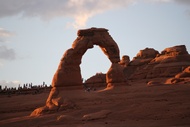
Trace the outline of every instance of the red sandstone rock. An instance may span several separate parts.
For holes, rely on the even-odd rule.
[[[149,81],[147,84],[148,87],[157,86],[164,85],[160,82],[156,81]]]
[[[160,53],[158,51],[152,48],[145,48],[144,50],[140,50],[138,54],[137,53],[136,57],[134,57],[130,64],[130,65],[135,66],[143,65],[148,63],[158,55]]]
[[[101,28],[91,28],[89,29],[79,30],[77,39],[73,42],[72,47],[65,52],[61,60],[57,70],[53,77],[52,82],[52,88],[48,98],[46,102],[46,106],[43,107],[35,110],[32,114],[33,116],[35,115],[39,115],[40,113],[44,114],[42,109],[54,111],[60,109],[60,107],[64,107],[63,98],[65,96],[66,96],[63,91],[65,87],[80,85],[82,86],[82,80],[80,68],[81,61],[82,57],[86,51],[90,48],[93,48],[93,45],[98,45],[111,62],[112,64],[106,76],[106,82],[109,86],[114,84],[112,83],[117,83],[124,82],[125,80],[123,69],[118,63],[120,62],[120,58],[119,49],[116,43],[109,34],[107,29]]]
[[[82,120],[88,121],[93,120],[102,119],[108,117],[106,116],[112,112],[108,110],[102,110],[94,113],[88,114],[87,114],[82,117]]]
[[[110,85],[109,86],[112,84],[113,85],[116,83],[126,83],[126,80],[124,74],[123,69],[119,64],[113,63],[112,64],[109,70],[106,75],[106,83]]]
[[[166,48],[166,49],[162,51],[160,56],[158,56],[149,63],[153,65],[153,68],[148,72],[147,77],[147,78],[164,77],[172,77],[181,72],[183,68],[189,66],[190,64],[190,56],[186,50],[186,47],[183,45],[178,45],[180,46],[169,47],[171,48]]]
[[[184,68],[186,69],[182,72],[176,75],[175,78],[181,78],[190,77],[190,66],[186,67],[188,68]]]
[[[164,49],[161,53],[161,55],[173,56],[177,56],[187,54],[189,53],[187,51],[185,45],[178,45],[176,46],[171,47]]]
[[[106,83],[106,74],[100,73],[96,73],[96,74],[85,81],[85,83],[89,84],[92,83]]]
[[[186,49],[185,45],[177,45],[179,46],[175,46],[164,49],[159,56],[155,57],[151,62],[152,64],[157,63],[164,63],[177,62],[186,61],[190,61],[190,57]]]
[[[122,58],[120,62],[118,63],[124,67],[128,67],[127,66],[130,62],[130,57],[128,55],[124,55],[123,57],[122,55]]]
[[[65,89],[69,86],[82,85],[82,79],[80,69],[81,60],[83,55],[89,48],[93,48],[93,45],[98,45],[111,62],[111,66],[106,75],[106,79],[107,87],[111,87],[118,83],[126,83],[126,79],[143,79],[147,78],[170,77],[175,76],[175,78],[168,79],[166,82],[167,83],[173,84],[184,81],[183,82],[189,81],[179,77],[189,77],[190,65],[190,56],[186,50],[186,46],[182,45],[167,48],[160,53],[160,54],[155,50],[151,48],[147,48],[140,51],[134,59],[130,63],[127,56],[124,56],[120,62],[119,48],[115,42],[109,34],[107,29],[101,28],[100,29],[96,28],[90,28],[92,29],[80,30],[78,31],[78,35],[77,39],[73,42],[72,47],[65,52],[61,60],[57,70],[53,78],[52,83],[52,88],[48,98],[45,106],[36,109],[30,116],[37,116],[45,113],[49,111],[57,111],[63,109],[66,107],[74,107],[73,103],[65,103],[64,98],[66,97],[66,93]],[[150,82],[146,85],[150,86],[159,85],[159,83],[154,82]],[[186,68],[183,72],[181,71]]]
[[[52,82],[52,87],[71,86],[72,85],[82,85],[82,78],[80,73],[80,69],[79,65],[81,62],[82,55],[78,54],[75,50],[71,48],[72,49],[68,49],[64,54],[61,60],[57,70],[55,74],[54,75]]]
[[[92,29],[80,30],[78,31],[78,35],[77,39],[73,42],[72,47],[65,52],[62,59],[61,60],[58,68],[53,78],[52,82],[52,86],[55,87],[59,87],[77,85],[81,85],[82,83],[82,79],[79,66],[81,63],[82,56],[84,55],[84,54],[88,49],[93,47],[93,45],[99,45],[102,50],[112,63],[118,64],[119,60],[120,62],[119,49],[117,45],[113,39],[111,37],[107,31],[109,30],[103,28],[97,29],[99,28],[90,28]],[[116,78],[114,77],[113,77],[111,78]]]
[[[140,50],[139,52],[128,65],[128,66],[124,68],[124,73],[126,78],[129,79],[142,79],[146,78],[147,72],[147,68],[149,71],[150,67],[147,67],[147,64],[156,57],[159,53],[158,51],[152,48],[145,48],[144,50]]]
[[[144,53],[144,50],[141,50],[137,55],[129,64],[124,70],[125,76],[130,79],[142,79],[149,78],[168,77],[172,77],[179,73],[185,68],[188,66],[190,66],[190,56],[187,51],[185,46],[184,45],[180,45],[178,46],[170,47],[165,49],[159,54],[156,55],[156,51],[155,49],[154,55],[146,55],[146,53]],[[150,58],[154,56],[155,54],[155,58]],[[147,53],[149,51],[148,49]],[[152,50],[151,50],[152,52],[154,51]]]
[[[144,50],[140,50],[139,52],[134,59],[143,59],[150,58],[154,58],[160,53],[158,51],[152,48],[145,48]]]
[[[166,84],[177,84],[177,83],[184,84],[185,83],[185,79],[181,78],[170,78],[166,80],[165,83]],[[184,83],[182,83],[182,82],[183,82]]]

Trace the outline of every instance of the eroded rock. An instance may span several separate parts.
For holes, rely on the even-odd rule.
[[[129,64],[124,70],[125,76],[129,79],[146,79],[164,77],[173,77],[177,74],[181,72],[182,72],[183,69],[189,66],[190,66],[190,56],[187,51],[185,45],[180,45],[171,47],[165,49],[159,54],[156,50],[147,48],[143,50],[140,51],[137,55]],[[188,74],[184,73],[180,75],[186,75]],[[152,55],[147,55],[150,54]]]
[[[110,88],[110,85],[114,85],[116,83],[126,83],[127,82],[124,75],[123,69],[120,65],[116,63],[112,63],[112,64],[106,75],[106,81]]]
[[[123,57],[122,55],[122,58],[120,62],[118,63],[124,67],[127,67],[130,62],[130,57],[128,55],[124,55]]]
[[[66,95],[65,93],[64,95],[64,89],[68,87],[81,85],[82,87],[82,78],[80,68],[81,61],[82,57],[87,50],[94,47],[92,46],[94,45],[98,45],[101,49],[103,52],[108,58],[112,64],[106,75],[106,83],[110,85],[107,86],[114,85],[114,83],[126,82],[125,81],[125,76],[124,78],[123,68],[118,63],[120,62],[120,58],[119,49],[116,43],[113,39],[109,34],[107,29],[101,28],[92,28],[88,29],[78,30],[78,36],[76,39],[73,43],[71,48],[66,51],[65,52],[59,64],[58,68],[53,77],[52,82],[52,88],[48,98],[46,102],[46,106],[42,108],[36,109],[32,114],[32,116],[40,114],[43,114],[44,111],[57,111],[61,109],[64,109],[65,105],[67,107],[67,104],[64,103],[64,99]],[[73,107],[71,103],[69,103],[68,106],[69,106]]]
[[[186,67],[188,68],[184,68],[186,69],[184,70],[180,73],[176,75],[175,74],[175,78],[181,78],[190,77],[190,66]]]

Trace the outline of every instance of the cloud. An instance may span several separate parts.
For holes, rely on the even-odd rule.
[[[190,0],[174,0],[175,2],[187,7],[189,8],[186,10],[186,14],[190,16]]]
[[[9,37],[15,35],[13,33],[9,31],[2,28],[0,28],[0,37]]]
[[[190,0],[174,0],[175,2],[180,3],[186,5],[188,5],[189,7],[190,3]]]
[[[0,67],[2,67],[4,62],[4,61],[9,60],[14,60],[16,58],[16,54],[14,49],[10,48],[8,48],[5,44],[5,42],[9,41],[7,39],[12,36],[15,35],[15,34],[9,31],[2,28],[0,28]]]
[[[146,2],[172,2],[174,0],[143,0]]]
[[[0,43],[3,42],[7,42],[7,38],[15,35],[15,34],[11,32],[0,27]]]
[[[6,40],[0,37],[0,43],[3,42],[3,43],[7,41]]]
[[[14,50],[15,49],[7,48],[7,46],[3,46],[5,45],[1,46],[0,47],[0,60],[14,60],[16,58],[16,54]]]
[[[5,86],[3,87],[7,86],[8,88],[13,87],[18,87],[19,84],[21,84],[21,82],[16,80],[14,81],[12,81],[0,80],[0,84],[2,87]]]
[[[24,0],[0,0],[0,17],[12,16],[15,15],[22,14],[23,17],[39,17],[44,20],[49,20],[58,17],[69,17],[74,19],[74,23],[70,23],[75,27],[85,27],[87,20],[91,17],[97,14],[102,13],[106,11],[120,7],[123,7],[128,5],[132,3],[137,0],[86,0],[30,0],[32,1]]]
[[[29,0],[0,0],[0,18],[3,17],[16,15],[20,14],[24,17],[39,17],[44,20],[50,20],[57,17],[69,17],[75,20],[74,21],[74,22],[70,23],[68,23],[76,28],[78,28],[85,27],[86,23],[89,19],[90,18],[98,14],[103,13],[107,11],[119,8],[126,7],[131,4],[136,3],[137,3],[141,0]],[[174,2],[186,4],[190,4],[190,0],[142,0],[145,2]]]

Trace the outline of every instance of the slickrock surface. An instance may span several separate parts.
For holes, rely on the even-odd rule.
[[[71,48],[66,51],[61,59],[58,67],[52,80],[52,88],[35,94],[12,94],[0,94],[0,126],[5,127],[18,127],[22,126],[31,127],[107,127],[190,127],[190,103],[189,99],[190,95],[190,56],[184,45],[173,46],[165,49],[160,53],[156,50],[152,48],[146,48],[142,50],[130,61],[129,56],[124,55],[120,61],[119,49],[116,43],[109,34],[107,29],[101,28],[91,28],[89,29],[79,30],[77,34],[78,36],[73,43]],[[106,74],[97,74],[88,79],[84,84],[82,81],[80,66],[82,57],[89,48],[93,48],[94,45],[98,45],[111,62],[111,66]]]

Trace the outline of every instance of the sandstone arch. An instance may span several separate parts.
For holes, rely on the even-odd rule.
[[[82,85],[82,80],[80,68],[81,61],[82,57],[87,50],[91,48],[93,48],[94,45],[98,45],[104,53],[108,58],[112,64],[106,75],[106,79],[107,87],[113,86],[116,83],[125,83],[126,81],[124,76],[123,69],[118,63],[120,62],[120,58],[118,45],[116,43],[109,34],[107,29],[101,28],[91,28],[89,29],[79,30],[77,34],[78,36],[74,42],[73,41],[72,47],[65,52],[60,62],[57,70],[53,77],[52,82],[52,88],[48,98],[45,106],[34,110],[31,116],[35,116],[43,113],[50,110],[56,110],[54,111],[60,110],[63,105],[65,105],[63,97],[65,98],[64,90],[70,86],[77,85]]]
[[[123,82],[124,80],[124,76],[122,76],[122,74],[119,64],[118,66],[118,62],[120,62],[119,49],[116,43],[109,34],[107,29],[101,28],[90,28],[92,29],[79,30],[77,39],[73,42],[72,47],[65,52],[61,60],[58,68],[53,78],[52,82],[52,86],[54,87],[58,87],[76,85],[82,85],[82,79],[80,70],[80,66],[82,57],[86,51],[90,48],[93,48],[93,45],[98,45],[111,62],[112,64],[111,69],[113,70],[109,70],[107,76],[107,80],[106,78],[107,83]],[[115,72],[116,74],[117,72],[117,76],[113,76]],[[118,73],[121,73],[120,77],[118,77]],[[114,73],[112,72],[115,71]]]

